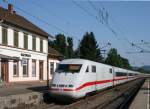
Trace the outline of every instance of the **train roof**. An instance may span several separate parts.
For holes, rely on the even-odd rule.
[[[83,59],[64,59],[66,60],[62,60],[61,63],[66,64],[70,63],[71,64],[81,64],[85,63],[90,62],[89,60]],[[93,61],[91,61],[91,62],[92,62]]]
[[[87,63],[100,64],[106,66],[113,67],[110,65],[104,64],[99,62],[89,61],[91,60],[81,59],[76,58],[72,59],[66,59],[61,61],[61,63],[66,64],[64,63],[68,64],[66,63],[75,64],[80,64]]]
[[[129,70],[117,67],[105,64],[101,63],[88,60],[84,59],[81,59],[76,58],[72,59],[68,59],[62,60],[60,64],[64,63],[62,64],[69,64],[67,63],[74,64],[80,64],[87,63],[100,64],[104,66],[111,67],[112,67],[118,70],[119,72],[119,70],[123,70],[128,72],[131,73],[135,73],[140,74],[140,72]]]
[[[89,63],[100,64],[107,67],[112,67],[119,71],[119,70],[123,70],[128,72],[131,73],[135,73],[140,74],[140,72],[129,70],[117,67],[105,64],[97,62],[91,61],[86,59],[82,59],[74,58],[72,59],[68,59],[62,60],[60,64],[69,64],[67,63],[74,64],[78,64]]]

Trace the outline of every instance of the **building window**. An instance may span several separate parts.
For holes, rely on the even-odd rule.
[[[2,44],[7,45],[8,40],[7,37],[7,28],[2,27]]]
[[[14,61],[13,64],[13,76],[18,77],[19,75],[19,68],[18,61]]]
[[[36,51],[36,37],[34,35],[32,38],[32,50]]]
[[[54,62],[50,62],[50,73],[53,74],[54,72]]]
[[[28,76],[28,59],[22,59],[23,72],[23,76],[26,77]]]
[[[28,35],[24,33],[24,48],[27,49],[28,49]]]
[[[32,60],[32,77],[36,77],[36,60]]]
[[[14,29],[14,46],[17,47],[18,47],[18,31],[15,31]]]
[[[40,39],[40,51],[43,52],[43,41],[44,40]]]

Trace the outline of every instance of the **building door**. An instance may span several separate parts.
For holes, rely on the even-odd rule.
[[[10,82],[8,80],[8,61],[7,60],[3,60],[2,58],[1,63],[1,71],[2,81],[6,82]]]
[[[43,80],[43,61],[39,61],[39,79],[42,80]]]

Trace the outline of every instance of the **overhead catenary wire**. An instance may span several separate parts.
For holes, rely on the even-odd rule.
[[[150,42],[147,42],[143,40],[140,41],[149,48],[150,48]]]
[[[29,12],[28,12],[25,10],[13,4],[14,7],[24,13],[32,17],[45,24],[53,28],[66,34],[70,36],[74,36],[73,35],[65,31],[59,27],[55,25],[44,20],[42,19],[44,18],[39,17],[34,15]],[[6,0],[2,0],[6,3],[8,4],[10,3]],[[75,37],[74,38],[78,41],[78,40],[80,40]],[[89,13],[89,14],[93,16],[93,15]],[[38,3],[37,5],[39,5]],[[81,6],[80,8],[82,8]],[[77,3],[77,5],[78,5],[78,4]],[[84,8],[83,7],[83,9],[84,9]],[[85,9],[85,11],[86,11],[86,10]],[[88,11],[87,10],[87,12],[88,12]],[[56,15],[55,14],[55,16],[56,16]],[[95,16],[94,17],[95,19]]]
[[[126,41],[129,45],[133,47],[133,46],[139,49],[141,51],[135,52],[134,53],[150,53],[150,51],[148,51],[145,49],[134,43],[129,41],[126,37],[122,37],[124,41]],[[108,12],[105,8],[103,4],[100,3],[102,2],[99,2],[103,10],[99,9],[93,4],[91,0],[88,0],[88,2],[92,8],[96,11],[100,10],[103,15],[103,12],[102,12],[104,9],[107,13],[108,15]],[[102,24],[106,24],[104,25],[107,26],[113,33],[115,37],[119,40],[119,38],[117,34],[110,26],[108,21],[108,17],[107,19],[103,19],[102,20]],[[109,20],[110,18],[114,21],[113,22],[115,21],[113,20],[111,15],[109,13]],[[133,52],[128,52],[128,54],[132,54]],[[102,16],[102,18],[103,18],[103,17]],[[104,23],[103,21],[104,20]],[[123,33],[122,32],[122,34],[123,34]]]
[[[121,29],[118,28],[122,35],[122,39],[127,42],[130,46],[137,48],[141,51],[139,52],[144,51],[150,51],[146,49],[145,49],[140,46],[138,46],[140,45],[129,41],[125,36]],[[109,16],[114,23],[117,24],[118,24],[110,14],[109,15]],[[103,9],[104,7],[104,6],[102,2],[99,2],[99,3],[102,7]],[[106,9],[106,8],[105,7],[105,9]],[[119,24],[119,26],[120,26],[120,25]]]
[[[101,19],[105,21],[106,22],[101,21],[98,17],[98,16],[93,14],[87,10],[87,9],[83,7],[74,0],[71,1],[76,5],[76,6],[82,10],[91,17],[95,19],[97,21],[99,22],[97,23],[104,24],[107,28],[107,29],[111,31],[116,38],[116,39],[120,41],[120,39],[117,34],[117,32],[115,32],[115,30],[108,24],[108,20],[104,20],[104,16],[103,14],[103,19]],[[97,8],[96,7],[93,9],[97,11]],[[94,4],[91,6],[94,7]],[[108,13],[107,12],[107,14],[108,14]]]
[[[105,24],[106,27],[113,33],[115,37],[119,40],[118,34],[114,31],[114,29],[110,27],[108,20],[107,18],[107,23],[103,23],[103,21],[101,21],[101,19],[98,19],[97,15],[96,18],[100,23]],[[125,37],[123,37],[123,40],[129,44],[130,46],[140,49],[141,51],[146,50],[141,47],[137,45],[132,42],[131,42]],[[79,5],[74,1],[72,1],[76,3],[75,4],[89,15],[91,16],[92,14],[89,14],[89,13],[86,9],[82,8],[83,7]],[[93,5],[95,4],[92,4],[90,0],[88,0],[91,5],[93,8],[93,9],[97,11],[97,8]],[[103,5],[102,8],[103,9],[105,9]],[[110,16],[110,15],[109,14],[109,16]],[[92,16],[92,17],[93,17],[94,16]],[[102,19],[102,20],[103,20],[104,19]]]
[[[67,32],[55,25],[46,21],[43,19],[28,12],[17,6],[13,4],[14,7],[27,15],[28,15],[32,17],[45,24],[61,32],[62,32],[67,35],[72,36],[73,36],[73,35]],[[10,3],[6,0],[2,1],[8,4]],[[11,2],[11,4],[12,4],[12,3]]]
[[[64,23],[68,25],[69,24],[70,26],[71,22],[67,20],[62,17],[61,17],[55,13],[53,12],[48,8],[44,7],[38,3],[36,2],[31,1],[33,4],[34,5],[39,8],[43,9],[45,13],[46,11],[47,13],[52,15],[53,16],[57,19],[61,21],[61,23],[63,19],[63,22],[66,22]],[[62,32],[66,33],[66,35],[68,35],[72,37],[73,35],[63,30]],[[76,37],[73,38],[77,41],[80,40]]]
[[[60,16],[53,12],[51,12],[53,11],[48,8],[43,6],[37,2],[36,2],[32,0],[30,2],[35,6],[43,10],[45,11],[43,12],[46,12],[53,16],[57,19],[62,22],[63,19],[63,22],[67,23],[65,24],[70,24],[70,22],[64,18]]]
[[[74,0],[71,1],[75,4],[75,5],[86,13],[91,17],[95,19],[97,22],[101,24],[102,23],[100,19],[99,20],[98,16],[93,14],[79,4]],[[106,23],[105,25],[107,28],[108,29],[113,33],[115,37],[119,40],[119,39],[116,32]],[[94,5],[93,6],[94,8]],[[96,8],[95,9],[96,11]]]
[[[118,41],[120,41],[120,37],[119,38],[117,32],[110,26],[109,21],[108,21],[109,19],[108,18],[109,18],[109,14],[108,14],[108,11],[104,8],[104,6],[102,6],[102,9],[99,8],[99,9],[92,2],[91,0],[88,0],[89,5],[90,4],[90,5],[96,12],[98,12],[98,14],[100,14],[99,17],[97,17],[98,21],[106,26],[108,30],[110,30]],[[99,12],[100,11],[100,13]],[[99,18],[100,17],[100,18]]]
[[[96,19],[99,23],[97,16],[96,16],[90,12],[86,9],[84,8],[80,5],[74,0],[72,0],[72,3],[76,5],[76,6],[82,10],[92,18]]]
[[[146,49],[141,50],[142,48],[138,45],[147,45],[145,46],[150,47],[149,45],[150,43],[146,42],[143,40],[141,40],[141,43],[138,43],[134,44],[133,42],[133,46],[137,46],[135,47],[139,48],[140,51],[137,51],[127,52],[125,52],[129,54],[140,53],[150,53],[150,50],[146,50]]]
[[[88,10],[84,8],[80,5],[74,0],[71,1],[75,4],[75,5],[81,9],[86,13],[93,18],[95,18],[97,17],[88,11]]]
[[[130,42],[125,36],[121,29],[118,28],[122,35],[123,40],[125,41],[133,47],[135,47],[141,50],[140,52],[143,51],[148,51],[148,50],[143,48],[140,46],[138,46],[140,45],[133,42]],[[109,14],[110,19],[111,17],[112,22],[119,25],[120,26],[122,26],[118,24],[113,17]],[[104,6],[102,2],[99,2],[102,7],[104,8]],[[106,9],[106,8],[105,7],[105,9]]]

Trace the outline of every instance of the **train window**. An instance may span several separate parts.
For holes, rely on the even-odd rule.
[[[52,87],[56,87],[56,84],[51,84]]]
[[[112,73],[112,69],[110,67],[109,72]]]
[[[127,73],[121,72],[116,72],[116,76],[127,76]]]
[[[82,65],[80,64],[59,64],[59,65],[56,71],[57,72],[62,73],[60,72],[70,73],[79,72],[81,68]]]
[[[86,71],[87,72],[89,72],[89,66],[87,66]]]
[[[131,76],[132,76],[130,72],[128,75]]]
[[[133,76],[135,74],[129,73],[129,76]]]
[[[56,63],[56,70],[59,65],[59,63]]]
[[[69,87],[73,87],[73,85],[69,84]]]
[[[96,72],[96,66],[92,66],[92,72]]]

